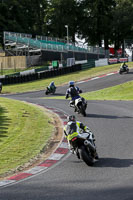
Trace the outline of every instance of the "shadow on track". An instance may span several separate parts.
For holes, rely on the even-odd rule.
[[[94,164],[94,167],[105,167],[120,168],[126,168],[132,166],[133,166],[133,159],[126,159],[112,158],[100,158],[99,161]]]
[[[128,74],[133,74],[133,72],[129,71]]]
[[[53,94],[49,94],[44,96],[52,96],[50,97],[55,96],[64,96],[64,100],[65,98],[65,94],[60,93],[57,93]]]
[[[133,118],[133,117],[127,116],[120,116],[106,115],[92,114],[87,114],[86,117],[93,118],[102,118],[115,119],[121,118],[124,119]]]

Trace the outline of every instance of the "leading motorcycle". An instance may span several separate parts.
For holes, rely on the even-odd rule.
[[[81,134],[80,134],[72,139],[70,142],[70,143],[72,146],[74,150],[74,153],[77,155],[78,159],[82,159],[88,166],[93,166],[94,163],[97,159],[98,161],[98,155],[96,149],[95,143],[95,139],[93,138],[93,134],[91,132],[87,133],[86,132]]]
[[[76,113],[77,112],[79,114],[83,114],[81,115],[86,116],[86,115],[87,101],[82,97],[80,97],[76,99],[74,104],[71,104],[71,101],[70,103],[70,107],[74,107]]]
[[[129,71],[128,65],[127,67],[120,67],[119,72],[119,74],[128,73]]]

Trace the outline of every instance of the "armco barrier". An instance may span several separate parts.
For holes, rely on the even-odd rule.
[[[23,83],[31,81],[35,81],[36,80],[48,78],[58,76],[69,73],[77,71],[82,70],[81,64],[78,64],[70,67],[66,67],[55,69],[49,70],[42,72],[30,74],[21,75],[17,76],[8,76],[0,78],[0,82],[2,82],[4,86],[5,85],[14,84]]]

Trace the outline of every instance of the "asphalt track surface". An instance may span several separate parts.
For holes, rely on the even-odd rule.
[[[29,178],[6,187],[0,188],[0,200],[78,200],[133,200],[133,126],[133,101],[88,101],[87,115],[86,117],[76,114],[77,119],[88,125],[95,135],[97,148],[100,158],[100,159],[93,167],[89,167],[82,161],[77,159],[76,156],[69,153],[64,156],[60,161],[48,170]],[[44,91],[38,91],[29,93],[5,96],[6,97],[25,101],[33,103],[57,108],[67,114],[73,114],[73,110],[68,105],[69,101],[65,100],[49,100],[39,98],[45,96]],[[119,84],[133,79],[133,73],[131,72],[128,74],[122,75],[116,74],[85,82],[77,85],[84,91],[91,91]],[[58,88],[57,89],[57,95],[64,95],[67,86],[63,86]]]

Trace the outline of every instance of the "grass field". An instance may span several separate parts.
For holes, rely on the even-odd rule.
[[[128,100],[126,101],[131,100],[133,100],[133,81],[128,82],[123,84],[121,84],[117,86],[111,87],[97,91],[85,93],[82,95],[85,99],[90,100]]]
[[[10,173],[10,171],[15,169],[19,166],[21,166],[26,163],[40,153],[40,152],[46,145],[51,136],[54,131],[54,129],[52,115],[46,113],[38,107],[14,100],[10,100],[5,98],[0,98],[0,177],[6,172]]]

